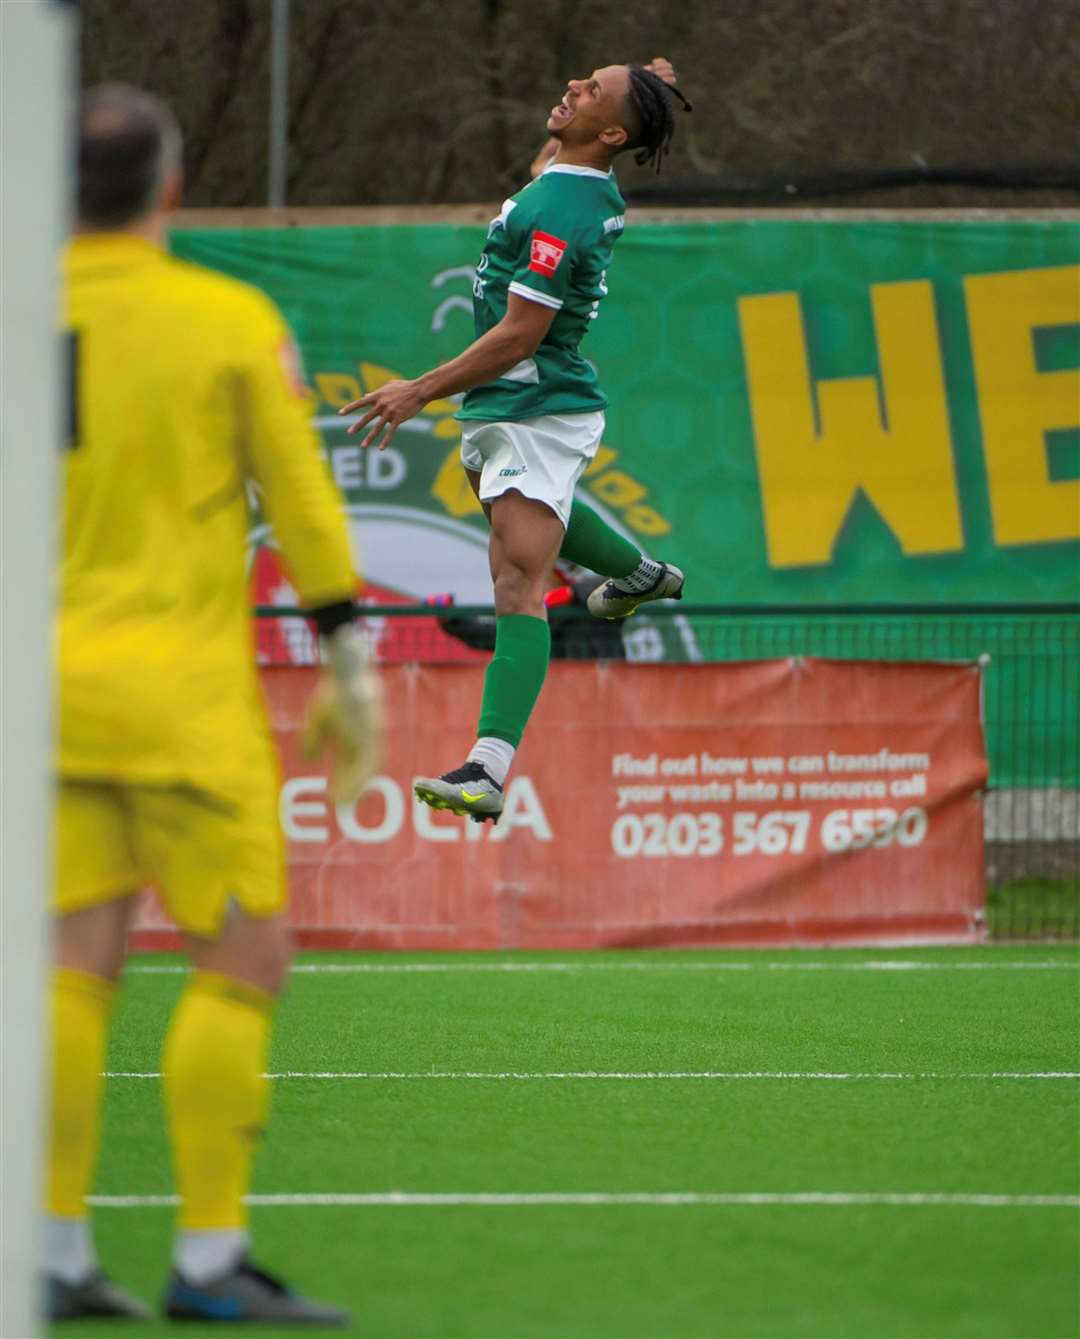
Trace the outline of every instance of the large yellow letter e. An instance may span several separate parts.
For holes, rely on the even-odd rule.
[[[965,287],[995,541],[1002,546],[1080,539],[1080,480],[1052,481],[1049,476],[1045,432],[1080,427],[1080,370],[1037,371],[1034,329],[1080,323],[1080,265],[1059,267],[966,277]]]

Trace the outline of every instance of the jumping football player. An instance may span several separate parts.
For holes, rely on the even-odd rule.
[[[215,1323],[342,1324],[342,1312],[298,1296],[251,1262],[245,1195],[268,1104],[267,1054],[274,1000],[286,977],[291,952],[282,836],[277,816],[278,767],[253,659],[247,586],[248,479],[258,484],[295,583],[320,630],[327,661],[311,721],[314,737],[336,737],[335,796],[354,798],[374,768],[377,699],[353,614],[354,572],[341,502],[312,429],[291,337],[276,307],[254,288],[170,258],[162,245],[169,215],[181,194],[179,129],[166,106],[138,90],[114,85],[87,94],[79,121],[79,226],[66,255],[65,287],[73,385],[57,623],[58,785],[56,805],[51,1091],[44,1271],[50,1320],[143,1318],[147,1308],[111,1283],[97,1264],[86,1200],[97,1156],[109,1022],[139,889],[153,883],[184,934],[194,969],[173,1013],[163,1052],[164,1100],[181,1209],[164,1309],[171,1318]]]
[[[689,109],[686,99],[656,71],[633,65],[611,65],[569,82],[546,127],[557,148],[535,180],[506,202],[489,229],[474,281],[475,341],[460,356],[414,380],[391,382],[341,408],[342,414],[366,411],[348,430],[353,435],[368,427],[362,446],[387,446],[398,426],[432,400],[465,391],[461,456],[469,480],[488,517],[497,630],[494,656],[487,669],[476,741],[464,765],[437,777],[417,780],[416,796],[433,807],[494,822],[502,811],[505,779],[547,673],[551,637],[543,601],[546,579],[558,555],[610,578],[589,597],[588,608],[598,618],[625,618],[645,601],[681,597],[685,578],[676,567],[648,558],[574,496],[574,487],[599,447],[607,401],[579,346],[607,291],[607,271],[624,225],[625,206],[611,167],[618,154],[636,150],[636,162],[660,165],[673,137],[675,99]]]

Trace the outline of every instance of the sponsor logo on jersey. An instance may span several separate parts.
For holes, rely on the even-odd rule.
[[[602,231],[606,234],[613,231],[625,229],[625,215],[619,215],[607,218],[604,222]]]
[[[516,468],[503,468],[499,473],[498,477],[503,478],[508,478],[517,477],[527,472],[527,466],[523,466]]]
[[[553,276],[567,250],[567,242],[552,235],[539,231],[532,233],[531,244],[531,251],[529,269],[547,277]]]

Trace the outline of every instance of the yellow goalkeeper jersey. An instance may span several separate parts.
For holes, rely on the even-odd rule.
[[[343,507],[312,426],[291,334],[273,302],[245,284],[174,259],[146,239],[118,233],[80,236],[71,241],[65,258],[66,316],[73,384],[70,438],[65,456],[58,627],[58,769],[64,778],[192,786],[229,797],[241,785],[252,758],[264,756],[267,727],[253,654],[248,593],[249,486],[255,486],[302,601],[317,605],[353,597],[355,582]]]

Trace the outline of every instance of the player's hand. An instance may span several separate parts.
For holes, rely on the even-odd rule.
[[[357,422],[350,425],[347,430],[348,435],[355,435],[371,424],[370,429],[360,444],[365,448],[377,444],[379,450],[385,449],[390,443],[399,425],[419,412],[428,400],[418,391],[416,381],[394,380],[343,406],[338,412],[343,416],[363,410],[367,411]]]
[[[673,66],[669,60],[662,56],[657,56],[643,67],[655,74],[667,84],[673,86],[677,84],[678,80]]]
[[[542,145],[530,165],[530,174],[533,179],[539,176],[557,152],[560,146],[557,139],[550,136]]]
[[[369,657],[363,633],[350,622],[321,640],[325,661],[307,716],[302,738],[303,753],[309,758],[318,757],[329,743],[335,748],[331,772],[331,794],[336,804],[353,804],[378,768],[382,731],[382,695],[377,675]]]

